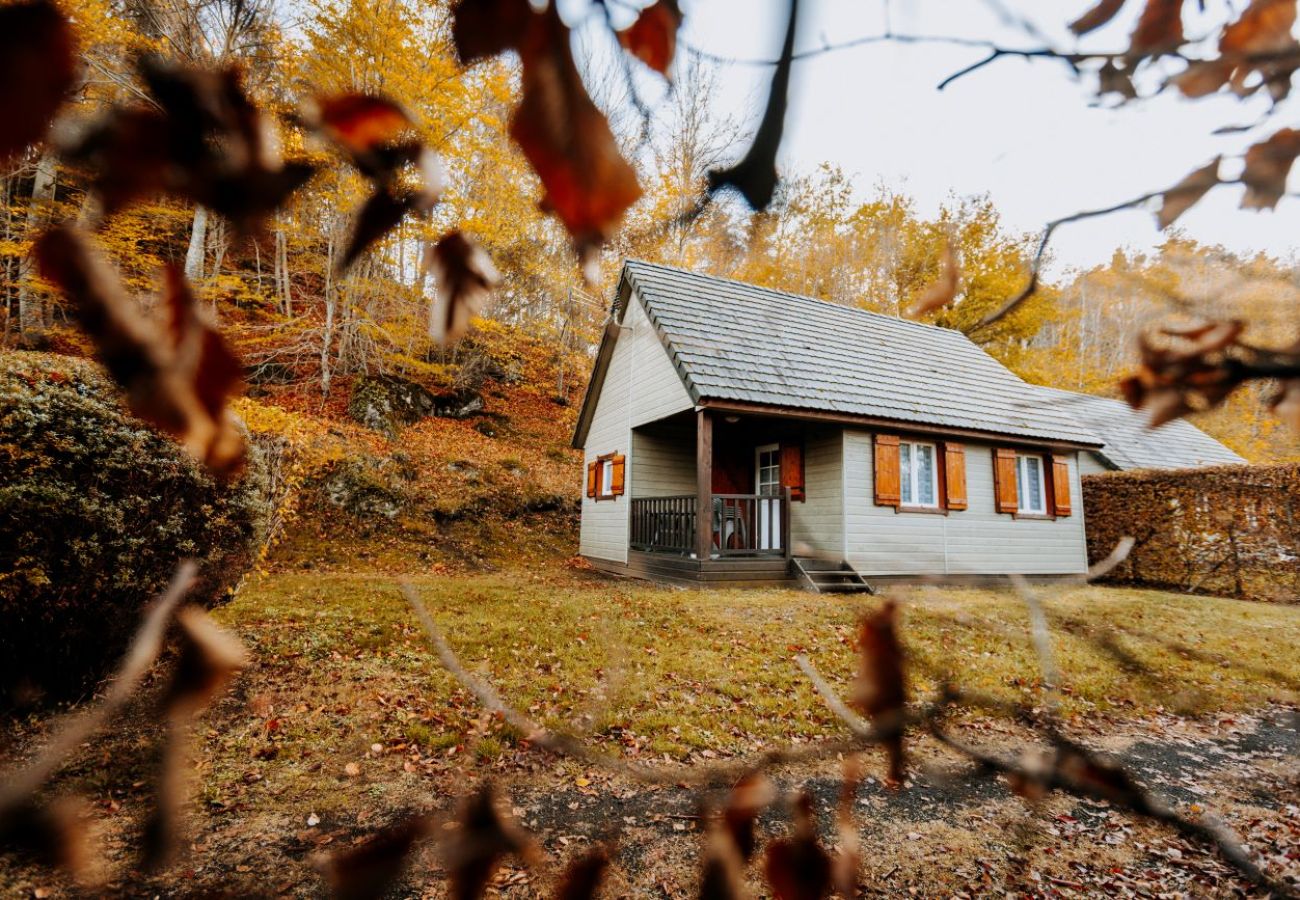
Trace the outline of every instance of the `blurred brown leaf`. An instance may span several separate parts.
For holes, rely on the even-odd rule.
[[[1177,346],[1158,345],[1145,334],[1139,338],[1139,367],[1135,373],[1121,380],[1119,385],[1122,395],[1133,408],[1147,410],[1149,426],[1154,428],[1199,409],[1208,409],[1222,402],[1249,374],[1229,351],[1236,348],[1245,324],[1237,319],[1219,322],[1201,323],[1190,327],[1162,329],[1165,335],[1177,339]]]
[[[681,24],[682,16],[676,0],[656,0],[656,2],[642,10],[634,23],[626,29],[618,33],[619,42],[627,51],[653,69],[667,76],[675,54],[677,32]]]
[[[1092,31],[1111,21],[1124,5],[1125,0],[1100,0],[1094,6],[1070,24],[1070,30],[1077,35],[1082,35]]]
[[[1245,165],[1241,178],[1247,188],[1241,204],[1242,208],[1273,209],[1285,192],[1288,175],[1296,158],[1300,155],[1300,130],[1283,128],[1265,140],[1250,146],[1245,155]]]
[[[903,726],[907,690],[904,669],[904,655],[897,633],[897,604],[892,600],[886,600],[878,610],[863,618],[859,632],[860,661],[852,698],[854,705],[868,716],[874,727],[882,732],[884,744],[889,755],[889,782],[896,786],[902,783],[904,775]]]
[[[770,805],[776,796],[775,787],[765,775],[756,772],[747,774],[739,780],[733,788],[728,802],[722,814],[722,822],[742,861],[749,862],[758,844],[755,829],[759,814]]]
[[[593,900],[597,895],[601,884],[610,864],[610,852],[607,847],[597,846],[569,863],[562,875],[555,896],[556,900]]]
[[[309,119],[315,122],[320,131],[335,143],[355,155],[363,154],[393,142],[412,125],[410,118],[400,105],[387,97],[362,93],[347,93],[318,98]]]
[[[172,715],[188,718],[207,706],[248,663],[247,653],[241,642],[230,632],[222,628],[201,608],[187,605],[175,614],[180,636],[179,659],[164,701]]]
[[[365,201],[357,212],[351,235],[340,257],[337,267],[339,271],[345,270],[374,243],[398,225],[406,214],[416,208],[419,199],[413,191],[396,195],[385,187],[380,187]]]
[[[77,67],[72,30],[66,18],[51,0],[33,0],[0,6],[0,120],[5,124],[0,130],[0,162],[43,138],[55,114],[74,84]]]
[[[465,335],[472,318],[480,312],[487,297],[500,280],[500,276],[487,253],[471,239],[457,230],[440,237],[437,243],[427,248],[425,266],[432,273],[435,283],[435,299],[430,318],[430,334],[440,344],[453,343]]]
[[[939,277],[926,287],[906,311],[908,316],[915,318],[948,305],[955,299],[959,282],[959,271],[955,251],[951,242],[945,244]]]
[[[453,10],[452,37],[461,64],[468,65],[478,60],[512,49],[517,49],[534,16],[529,0],[461,0]]]
[[[1147,0],[1131,39],[1129,52],[1135,56],[1156,55],[1175,49],[1184,42],[1182,15],[1183,0]]]
[[[31,799],[0,816],[0,853],[12,853],[29,856],[41,864],[59,867],[83,884],[96,882],[99,877],[99,848],[93,846],[90,829],[91,811],[87,803],[79,798],[65,796],[41,805]]]
[[[510,133],[541,180],[545,192],[541,208],[555,214],[568,230],[580,255],[584,258],[616,228],[626,209],[642,195],[635,171],[622,155],[606,119],[588,96],[571,53],[569,33],[553,3],[542,13],[534,14],[521,45],[523,97],[511,120]]]
[[[256,233],[264,219],[310,178],[316,167],[306,163],[284,163],[279,154],[269,119],[245,94],[238,67],[211,69],[172,63],[147,55],[139,63],[140,74],[158,106],[116,107],[64,150],[69,161],[89,168],[106,216],[150,194],[162,192],[200,204],[230,219],[243,233]]]
[[[818,843],[811,799],[806,793],[800,792],[794,801],[792,830],[789,837],[774,841],[766,849],[764,873],[775,900],[819,900],[829,895],[832,885],[830,856]]]
[[[516,854],[528,862],[536,862],[538,852],[531,838],[502,811],[494,788],[490,783],[484,785],[463,803],[458,819],[460,827],[447,849],[447,859],[453,900],[475,900],[480,897],[496,871],[504,855]]]
[[[376,833],[360,844],[332,855],[324,862],[322,867],[330,887],[331,896],[340,900],[366,900],[387,895],[397,883],[405,870],[415,847],[430,835],[433,821],[429,816],[418,815],[407,818]]]
[[[35,252],[42,276],[56,284],[73,302],[82,326],[95,343],[99,357],[115,381],[125,390],[132,413],[176,438],[194,456],[219,474],[230,475],[242,465],[245,451],[243,437],[225,403],[242,386],[241,366],[217,331],[206,321],[178,270],[169,269],[165,305],[170,317],[167,331],[162,331],[140,313],[134,300],[125,292],[115,271],[90,249],[80,231],[66,225],[50,229],[37,240]]]
[[[1277,391],[1270,401],[1270,405],[1274,413],[1295,432],[1300,434],[1300,378],[1291,378],[1281,382]]]
[[[1185,212],[1198,202],[1205,194],[1219,183],[1219,173],[1220,158],[1216,157],[1213,161],[1203,167],[1193,171],[1176,185],[1165,192],[1162,197],[1162,204],[1157,216],[1158,227],[1163,229],[1172,224]]]

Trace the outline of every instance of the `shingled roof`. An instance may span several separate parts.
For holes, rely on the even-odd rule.
[[[959,332],[806,297],[647,262],[627,260],[622,277],[641,300],[694,402],[729,401],[820,412],[1094,447],[1102,441],[1070,411],[1041,401],[1040,389],[1026,383]]]
[[[1049,388],[1039,388],[1051,398],[1050,403],[1088,425],[1106,444],[1096,453],[1117,469],[1175,469],[1214,465],[1243,464],[1247,461],[1185,419],[1178,419],[1154,429],[1147,427],[1147,413],[1132,409],[1125,401]]]

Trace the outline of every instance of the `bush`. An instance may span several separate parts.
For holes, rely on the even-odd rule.
[[[1300,464],[1265,466],[1225,466],[1199,469],[1116,472],[1083,477],[1083,489],[1089,557],[1092,563],[1106,557],[1123,536],[1133,536],[1137,541],[1127,560],[1110,574],[1109,581],[1169,589],[1281,602],[1300,602]]]
[[[71,358],[31,353],[0,353],[0,701],[8,705],[38,693],[51,700],[72,697],[90,688],[119,658],[139,622],[142,607],[165,585],[181,558],[196,558],[201,564],[200,582],[190,598],[207,606],[221,600],[257,560],[265,532],[267,501],[260,454],[254,448],[247,473],[238,482],[224,486],[174,444],[125,412],[115,389],[92,364]]]

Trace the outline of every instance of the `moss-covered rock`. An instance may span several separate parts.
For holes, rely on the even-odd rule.
[[[51,699],[75,696],[92,686],[120,656],[140,620],[142,608],[164,586],[181,558],[196,558],[201,564],[200,582],[190,598],[208,606],[221,600],[255,562],[262,547],[268,506],[261,457],[254,447],[246,474],[234,484],[222,485],[170,440],[128,414],[114,386],[91,364],[67,357],[19,352],[0,354],[0,706],[39,694]]]
[[[362,425],[390,435],[395,434],[398,428],[431,416],[459,419],[469,418],[481,412],[484,407],[483,397],[476,390],[465,389],[436,394],[415,382],[393,375],[364,376],[355,382],[348,406],[348,414]]]

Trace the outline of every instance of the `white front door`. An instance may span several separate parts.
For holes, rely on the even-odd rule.
[[[780,449],[779,444],[770,444],[756,448],[756,492],[759,496],[757,518],[758,533],[756,545],[759,550],[781,549],[781,510]]]

